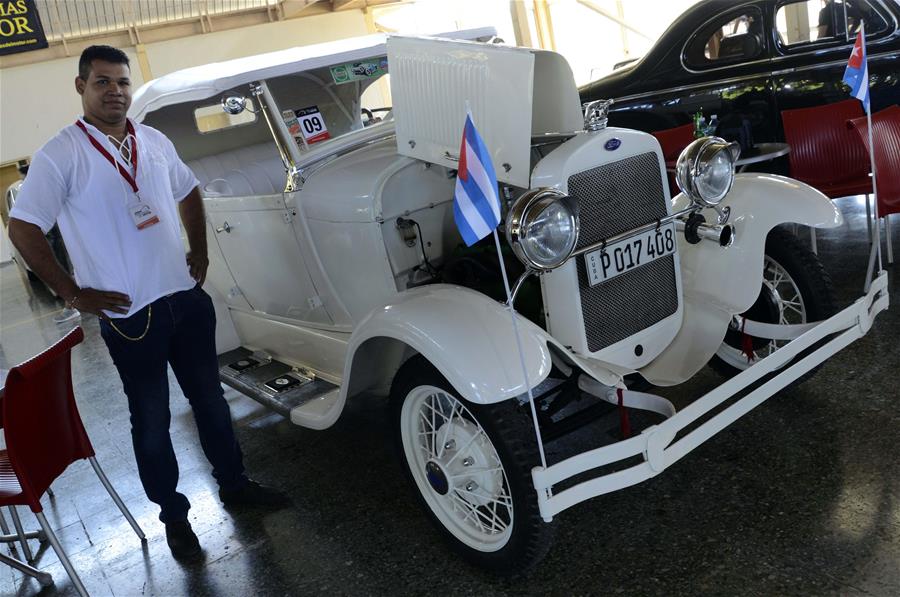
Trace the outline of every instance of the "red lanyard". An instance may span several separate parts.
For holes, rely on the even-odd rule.
[[[131,121],[126,119],[126,127],[127,133],[133,137],[131,152],[131,163],[134,173],[134,178],[88,131],[83,123],[79,120],[75,123],[87,136],[94,148],[113,165],[114,165],[120,174],[129,184],[135,193],[138,194],[138,187],[135,180],[137,176],[138,157],[136,137],[134,131]]]

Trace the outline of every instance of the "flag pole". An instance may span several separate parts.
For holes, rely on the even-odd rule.
[[[510,315],[516,345],[535,430],[535,434],[542,467],[546,470],[547,464],[540,427],[524,354],[524,348],[521,340],[516,313],[513,306],[512,293],[510,287],[497,229],[500,219],[500,207],[496,176],[492,172],[490,177],[493,186],[494,198],[496,203],[493,207],[497,219],[493,222],[492,229],[503,281],[507,297],[506,308]],[[459,161],[464,169],[466,162],[464,152],[466,151],[465,130],[464,130],[462,146],[460,152]],[[469,100],[465,99],[465,105],[467,118],[472,120],[474,129],[474,121]],[[491,162],[490,155],[486,155],[487,161]],[[454,201],[458,199],[455,192]],[[478,136],[477,129],[474,135]],[[456,184],[459,185],[459,177]],[[483,192],[488,192],[485,188]]]
[[[524,349],[521,341],[516,314],[515,310],[513,306],[512,295],[505,266],[498,234],[496,227],[492,232],[494,239],[501,270],[503,282],[507,297],[506,308],[510,315],[514,334],[517,346],[520,363],[522,370],[530,406],[542,467],[546,470],[547,464],[533,394],[524,357]]]
[[[870,255],[864,288],[865,293],[869,292],[874,275],[874,257],[877,256],[878,272],[882,271],[883,267],[881,249],[880,227],[878,207],[878,199],[876,166],[874,157],[873,128],[871,114],[871,95],[869,92],[869,102],[865,107],[867,116],[868,134],[868,145],[872,178],[874,202],[874,225],[873,246]],[[866,55],[865,66],[865,73],[867,77],[865,84],[867,89],[869,89],[867,57],[867,53],[864,46],[863,50]],[[860,21],[860,29],[865,47],[864,20]]]

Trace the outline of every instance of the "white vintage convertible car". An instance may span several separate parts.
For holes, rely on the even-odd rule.
[[[735,150],[720,138],[701,138],[684,151],[676,169],[681,193],[671,198],[661,148],[650,134],[605,127],[604,104],[581,107],[569,65],[556,53],[472,41],[379,35],[246,58],[181,71],[150,82],[135,94],[131,116],[166,133],[201,181],[207,214],[211,265],[206,287],[217,303],[221,380],[306,428],[321,430],[335,424],[348,400],[388,398],[400,461],[425,510],[455,549],[471,562],[504,575],[534,567],[550,547],[553,517],[574,504],[649,479],[868,331],[876,315],[888,307],[885,272],[876,272],[869,291],[852,305],[836,313],[827,275],[818,260],[781,223],[827,228],[840,225],[841,215],[824,195],[794,180],[766,174],[734,174]],[[467,104],[493,158],[503,205],[501,256],[491,238],[466,248],[453,222],[453,195]],[[622,415],[622,439],[597,434],[596,446],[551,462],[544,446],[601,417]],[[728,380],[679,411],[648,388],[684,383],[709,363]],[[508,302],[498,259],[507,265],[513,301]],[[647,410],[646,423],[629,430],[633,409]],[[491,31],[460,33],[472,40]]]

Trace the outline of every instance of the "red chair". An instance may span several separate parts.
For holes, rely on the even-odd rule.
[[[681,126],[657,131],[651,133],[658,141],[661,147],[664,159],[669,176],[670,195],[677,193],[677,188],[675,180],[674,170],[677,159],[684,148],[694,140],[694,126],[692,123]]]
[[[887,255],[889,263],[893,263],[893,252],[891,238],[890,215],[900,213],[900,107],[893,105],[872,115],[872,131],[876,176],[878,216],[884,218],[887,243]],[[869,128],[866,116],[849,120],[850,126],[858,135],[867,151],[869,147]]]
[[[854,98],[835,103],[800,109],[785,110],[781,112],[786,141],[790,146],[789,160],[791,177],[813,186],[831,198],[872,193],[872,186],[869,174],[869,161],[865,146],[859,142],[859,138],[845,126],[848,120],[864,115],[861,103]]]
[[[854,133],[848,130],[846,123],[849,119],[864,115],[860,102],[854,98],[840,102],[807,108],[786,110],[781,112],[785,138],[791,149],[789,156],[790,176],[812,186],[832,199],[860,194],[869,195],[872,191],[872,184],[869,175],[869,160],[865,148]],[[811,238],[814,252],[816,245],[815,228],[811,228]]]
[[[71,349],[85,338],[82,329],[77,327],[47,350],[10,370],[6,380],[2,402],[2,410],[7,449],[0,451],[0,506],[26,505],[31,508],[78,593],[84,597],[88,594],[44,515],[40,499],[54,480],[62,474],[71,463],[81,459],[88,459],[103,485],[141,540],[146,540],[143,532],[106,477],[96,460],[93,448],[84,428],[75,402],[71,378]],[[18,560],[0,554],[0,560],[44,583],[52,582],[50,576]]]

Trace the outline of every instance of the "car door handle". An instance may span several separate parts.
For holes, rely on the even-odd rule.
[[[225,221],[222,226],[215,229],[217,233],[221,233],[224,232],[226,233],[230,233],[233,228],[227,221]]]

